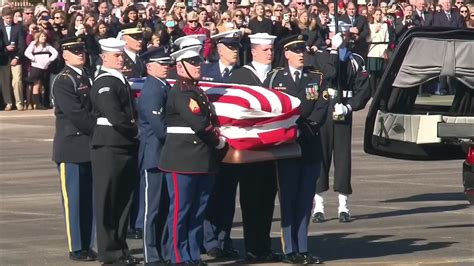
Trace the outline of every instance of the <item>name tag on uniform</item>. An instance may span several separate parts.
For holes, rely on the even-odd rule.
[[[212,81],[215,79],[211,77],[202,77],[202,80],[207,81]]]

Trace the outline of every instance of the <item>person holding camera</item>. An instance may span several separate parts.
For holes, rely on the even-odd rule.
[[[413,7],[410,5],[408,5],[404,7],[403,12],[403,17],[396,19],[395,24],[395,31],[397,41],[408,29],[409,29],[414,27],[415,25],[413,17]]]

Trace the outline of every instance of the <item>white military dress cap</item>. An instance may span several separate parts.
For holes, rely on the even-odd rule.
[[[257,33],[255,34],[249,35],[250,40],[251,44],[258,44],[269,45],[273,44],[276,38],[276,36],[268,34],[269,33]]]
[[[196,57],[200,57],[201,56],[200,52],[202,48],[203,47],[199,45],[197,46],[193,46],[184,48],[177,51],[171,54],[171,56],[176,62],[180,61],[184,59]]]
[[[194,35],[187,35],[179,38],[175,40],[174,45],[178,46],[181,49],[188,47],[199,45],[203,45],[206,38],[206,35],[204,34],[196,34]]]
[[[212,35],[211,38],[214,41],[224,38],[236,38],[236,37],[240,38],[242,33],[241,30],[235,29],[236,30],[231,30],[216,34]]]
[[[103,39],[99,40],[99,43],[101,47],[102,51],[113,52],[122,52],[126,43],[125,41],[116,39],[117,38],[106,38],[108,39]]]

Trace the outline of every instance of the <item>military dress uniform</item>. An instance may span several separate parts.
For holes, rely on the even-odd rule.
[[[125,48],[123,55],[123,67],[121,71],[123,75],[127,78],[140,78],[144,76],[146,71],[145,66],[143,61],[140,57],[138,53],[130,51]],[[127,35],[135,39],[135,40],[139,40],[143,39],[143,32],[141,28],[129,28],[121,30],[120,35]]]
[[[136,124],[134,115],[135,111],[134,102],[129,84],[119,70],[107,68],[103,66],[95,79],[91,92],[91,98],[94,112],[97,117],[97,124],[93,134],[91,155],[94,178],[94,193],[97,228],[97,239],[99,260],[105,263],[113,263],[119,261],[126,261],[133,264],[135,260],[130,255],[126,240],[130,209],[138,178],[138,128]],[[110,38],[99,41],[103,51],[119,51],[123,49],[124,42]]]
[[[281,239],[283,251],[285,255],[283,262],[303,264],[312,264],[321,262],[319,258],[312,257],[308,252],[308,226],[310,219],[313,199],[321,163],[321,142],[319,134],[319,128],[326,118],[329,100],[329,96],[326,88],[324,76],[321,72],[307,68],[297,69],[288,66],[284,68],[277,68],[269,73],[265,82],[265,86],[291,95],[300,99],[301,103],[299,107],[300,116],[296,122],[298,126],[299,134],[297,142],[301,147],[303,157],[281,160],[277,160],[277,179],[281,212],[281,224],[282,232]],[[292,35],[281,40],[282,45],[284,50],[303,54],[305,50],[305,35]]]
[[[168,259],[168,255],[163,253],[167,250],[162,246],[163,233],[165,229],[166,219],[168,214],[169,200],[164,174],[164,172],[158,169],[158,165],[161,152],[166,136],[166,125],[165,121],[167,96],[171,86],[165,79],[149,75],[146,79],[141,90],[141,94],[138,100],[138,107],[140,138],[139,155],[139,167],[141,175],[144,177],[145,187],[145,213],[143,230],[144,252],[144,257],[145,263],[150,263],[164,261]],[[171,64],[170,56],[161,48],[148,50],[142,57],[147,62],[157,62],[161,64]]]
[[[240,200],[243,222],[245,247],[246,251],[246,259],[250,261],[270,261],[281,259],[273,253],[271,249],[271,241],[270,234],[277,188],[276,179],[276,170],[274,161],[265,161],[263,162],[251,163],[235,165],[232,174],[236,180],[240,183]],[[264,81],[267,74],[271,69],[270,65],[266,66],[252,61],[251,63],[235,70],[229,79],[229,83],[233,83],[258,86],[264,86]],[[263,34],[266,39],[263,40],[268,41],[268,34]],[[251,41],[253,44],[256,39],[251,37]],[[270,43],[274,43],[272,37]]]
[[[206,212],[206,217],[204,223],[204,246],[209,256],[221,258],[234,258],[239,256],[238,251],[234,248],[230,237],[235,210],[235,200],[237,185],[237,180],[234,175],[234,171],[235,165],[229,164],[222,164],[216,177],[214,188],[211,194]],[[236,69],[236,65],[225,65],[220,61],[208,64],[201,65],[201,80],[212,82],[226,83]],[[227,46],[240,47],[240,30],[235,30],[213,35],[211,38],[214,42],[223,44]]]
[[[57,75],[52,85],[52,94],[55,104],[56,130],[53,143],[53,154],[52,159],[57,163],[60,176],[62,198],[65,217],[67,241],[71,259],[84,261],[97,259],[94,249],[95,245],[95,227],[93,211],[92,178],[90,151],[91,137],[97,120],[92,113],[92,107],[89,96],[92,83],[82,68],[66,65],[62,71]],[[76,54],[84,53],[84,43],[79,40],[69,38],[60,41],[62,48]]]
[[[340,193],[339,198],[339,208],[338,210],[340,221],[345,222],[349,221],[349,211],[347,205],[347,199],[348,195],[352,194],[351,179],[351,158],[352,112],[360,110],[364,108],[370,98],[370,90],[368,74],[365,68],[365,61],[361,56],[347,52],[340,63],[341,73],[335,74],[339,80],[342,90],[339,92],[334,89],[328,89],[330,100],[329,108],[325,122],[321,128],[322,152],[322,166],[320,176],[318,180],[315,198],[315,208],[313,211],[313,221],[317,222],[325,219],[316,217],[324,213],[323,200],[321,193],[329,189],[329,174],[332,158],[334,158],[334,191]],[[343,121],[334,121],[332,117],[338,97],[338,93],[341,93],[341,103],[350,110]],[[330,56],[335,63],[338,59],[338,55],[333,52]]]
[[[227,145],[224,139],[218,135],[217,126],[217,117],[211,103],[201,89],[195,85],[193,81],[179,77],[175,84],[169,93],[166,105],[166,114],[167,134],[160,158],[159,169],[166,172],[166,179],[170,200],[169,214],[167,218],[169,238],[168,244],[171,263],[192,263],[200,260],[200,250],[203,238],[203,222],[209,196],[212,190],[215,175],[218,171],[220,160],[224,157]],[[200,56],[199,51],[201,46],[183,48],[171,55],[178,61]]]

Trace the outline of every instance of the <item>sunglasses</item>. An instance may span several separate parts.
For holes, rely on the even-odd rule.
[[[242,14],[235,14],[235,17],[240,18],[242,18]]]
[[[468,13],[468,11],[466,10],[461,10],[460,13]]]
[[[26,12],[23,14],[28,15],[33,15],[33,13],[31,12]]]
[[[61,19],[61,17],[54,17],[54,19]]]
[[[280,9],[275,9],[274,12],[282,12],[284,10]]]
[[[225,18],[227,17],[221,19],[224,21],[227,21],[231,18]]]
[[[181,6],[177,8],[184,9],[187,7]]]
[[[300,5],[305,5],[305,2],[298,2],[295,4]]]
[[[456,2],[456,4],[463,4],[463,2]]]
[[[228,4],[232,5],[236,4],[236,2],[228,2]]]
[[[272,11],[268,9],[266,10],[264,11],[266,12],[272,12]]]
[[[196,23],[199,21],[195,20],[188,20],[189,23]]]
[[[197,56],[195,57],[183,59],[183,61],[188,63],[194,66],[199,66],[203,61],[203,59],[199,56]]]
[[[219,2],[212,2],[216,5],[221,5],[221,3]]]
[[[372,3],[368,3],[367,6],[373,6],[373,4]]]

